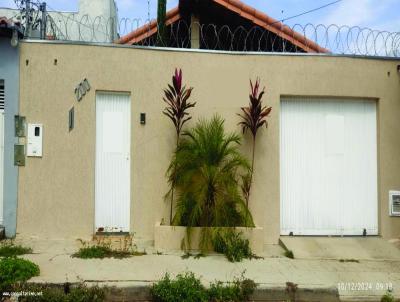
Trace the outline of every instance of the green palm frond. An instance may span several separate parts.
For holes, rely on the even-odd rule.
[[[254,225],[252,217],[247,208],[241,189],[242,176],[250,173],[250,162],[238,151],[241,140],[240,136],[235,133],[225,134],[224,121],[220,116],[216,115],[210,120],[201,119],[194,128],[184,132],[178,146],[168,170],[169,183],[173,182],[178,194],[176,208],[176,213],[173,221],[173,225],[183,225],[189,227],[205,227],[201,242],[202,248],[209,246],[211,238],[207,232],[211,232],[206,227],[223,227],[250,226]]]

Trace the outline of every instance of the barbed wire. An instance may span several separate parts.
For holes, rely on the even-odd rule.
[[[157,37],[157,24],[148,20],[124,18],[118,20],[114,18],[106,18],[99,16],[93,18],[88,15],[71,14],[67,15],[51,12],[47,21],[48,36],[54,39],[61,40],[112,43],[118,42],[120,36],[125,44],[182,48],[190,48],[195,44],[202,49],[250,52],[305,52],[305,48],[318,45],[319,49],[313,52],[327,52],[335,54],[374,56],[400,57],[400,32],[392,32],[372,29],[364,27],[340,25],[306,24],[307,25],[296,24],[292,26],[282,25],[281,30],[286,35],[282,36],[264,28],[256,26],[252,27],[208,24],[190,23],[184,20],[180,20],[169,26],[166,37]],[[141,34],[136,36],[132,33],[140,30]],[[300,39],[302,43],[295,43]]]

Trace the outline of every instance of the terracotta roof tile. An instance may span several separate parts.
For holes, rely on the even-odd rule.
[[[122,37],[116,42],[119,44],[133,44],[145,39],[152,35],[156,33],[158,29],[157,26],[157,22],[158,21],[154,20],[144,25]],[[177,21],[181,18],[179,11],[179,7],[177,7],[167,12],[166,17],[166,24],[169,25]]]
[[[289,41],[293,44],[307,52],[316,52],[323,53],[330,52],[326,49],[321,47],[320,46],[287,26],[264,13],[238,0],[210,0],[224,7],[227,9],[238,14],[244,18],[265,29],[274,33],[280,37]],[[152,22],[143,26],[121,38],[117,43],[124,44],[133,44],[147,38],[157,32],[157,26],[156,21],[152,21]],[[167,13],[167,26],[177,21],[181,18],[178,6]]]

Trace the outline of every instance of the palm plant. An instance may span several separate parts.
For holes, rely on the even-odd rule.
[[[169,182],[175,185],[179,193],[177,200],[176,211],[173,221],[173,225],[182,225],[188,227],[188,237],[190,237],[190,227],[203,227],[200,245],[203,252],[210,246],[212,238],[207,227],[229,227],[253,225],[253,221],[239,189],[242,175],[250,172],[250,165],[247,159],[240,154],[239,147],[241,140],[240,136],[234,133],[226,134],[224,128],[224,120],[216,114],[210,121],[200,120],[193,129],[184,132],[178,146],[177,150],[168,170]]]
[[[175,72],[172,78],[172,85],[168,84],[168,88],[164,90],[164,95],[163,100],[167,105],[163,112],[173,123],[176,131],[176,146],[177,148],[182,129],[184,124],[192,118],[187,111],[196,105],[196,103],[191,103],[188,101],[191,95],[193,88],[186,88],[186,86],[182,86],[183,77],[182,70],[175,69]],[[172,214],[174,195],[174,182],[171,182],[171,189],[168,195],[172,196],[171,197],[170,212],[170,224],[172,221]]]
[[[263,126],[267,128],[268,124],[266,119],[271,112],[272,108],[270,107],[263,106],[262,98],[265,93],[265,88],[260,92],[260,81],[257,77],[255,84],[250,80],[250,88],[251,88],[249,97],[250,101],[248,107],[241,107],[242,114],[238,114],[243,120],[238,124],[242,126],[243,134],[248,130],[252,133],[252,154],[251,171],[249,177],[245,181],[242,187],[242,189],[246,199],[246,205],[248,208],[248,204],[250,195],[250,191],[252,183],[255,159],[256,137],[259,129]]]

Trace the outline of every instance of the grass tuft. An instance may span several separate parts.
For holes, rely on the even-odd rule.
[[[232,229],[223,229],[216,232],[213,239],[213,245],[216,252],[224,254],[230,262],[240,262],[244,259],[263,259],[262,257],[258,257],[252,252],[250,247],[249,240],[243,238],[243,234],[241,232],[237,233]]]
[[[33,252],[31,248],[24,247],[20,245],[15,245],[12,243],[6,243],[0,245],[0,257],[13,257],[26,254],[29,254]]]
[[[391,292],[388,291],[384,294],[386,295],[383,295],[380,301],[383,302],[395,302],[395,299]]]
[[[241,277],[234,280],[233,282],[225,283],[218,281],[211,283],[209,289],[203,286],[200,279],[195,276],[193,272],[187,272],[182,274],[178,274],[175,279],[172,279],[168,273],[159,281],[154,284],[151,289],[151,292],[154,302],[174,302],[178,301],[193,302],[240,302],[249,301],[250,297],[254,292],[257,286],[253,280],[244,278],[244,271]]]
[[[64,284],[63,288],[58,286],[50,285],[40,285],[26,284],[26,283],[18,286],[14,286],[13,290],[14,292],[33,293],[38,293],[38,295],[33,295],[21,296],[18,301],[23,302],[102,302],[106,301],[107,292],[110,290],[106,287],[93,286],[89,287],[82,283],[78,285],[72,285],[68,283]]]
[[[39,266],[28,260],[18,258],[14,257],[10,257],[8,258],[4,258],[0,260],[0,291],[9,290],[12,285],[18,282],[24,282],[35,276],[39,276],[40,272]]]
[[[78,252],[71,256],[75,258],[88,259],[95,259],[114,258],[119,259],[128,258],[134,256],[142,256],[147,254],[142,252],[127,250],[116,250],[112,249],[108,246],[96,245],[97,246],[84,247],[80,248]]]

